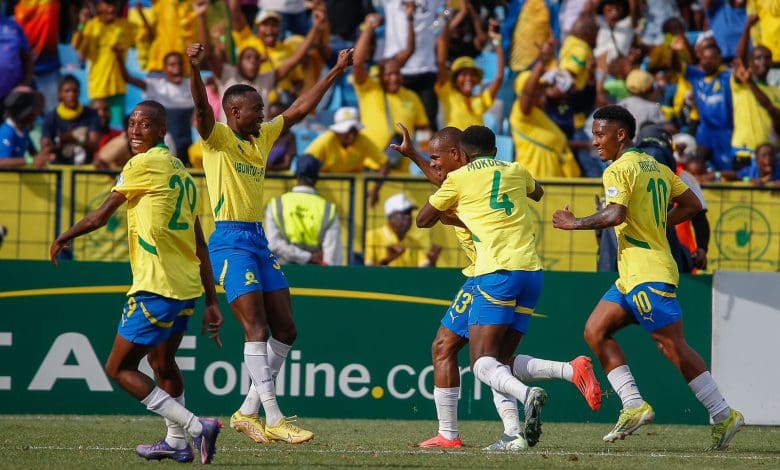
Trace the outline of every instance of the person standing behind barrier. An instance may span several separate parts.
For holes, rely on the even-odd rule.
[[[172,155],[163,144],[166,128],[166,111],[158,102],[146,101],[136,106],[130,116],[127,131],[134,156],[125,166],[109,196],[103,204],[57,238],[50,247],[50,259],[56,267],[59,253],[76,238],[105,226],[119,207],[128,202],[128,239],[133,280],[110,354],[105,366],[106,373],[122,388],[153,412],[165,418],[169,434],[155,444],[137,446],[136,453],[147,460],[172,459],[182,463],[194,460],[193,451],[187,441],[187,433],[192,436],[202,464],[210,464],[216,452],[216,441],[222,424],[216,418],[198,418],[184,406],[184,382],[174,359],[197,299],[205,290],[206,304],[202,330],[221,347],[219,332],[223,319],[219,307],[207,248],[197,213],[198,198],[195,184],[183,164]],[[138,370],[139,361],[147,355],[158,384]]]
[[[426,251],[418,236],[410,232],[412,224],[412,211],[416,208],[413,202],[402,193],[398,193],[385,200],[384,207],[387,223],[381,227],[366,232],[364,265],[371,266],[413,267],[431,267],[435,265],[441,252],[441,246],[433,245]]]
[[[125,97],[127,86],[121,75],[118,63],[112,48],[117,44],[125,51],[135,44],[136,28],[125,19],[117,17],[117,0],[105,0],[97,4],[98,16],[90,19],[89,10],[85,8],[79,15],[79,24],[72,38],[72,45],[79,53],[82,60],[88,61],[88,92],[90,99],[106,99],[109,104],[111,115],[112,126],[121,127],[125,117]]]
[[[322,172],[347,173],[359,172],[367,169],[377,171],[381,178],[369,192],[368,199],[372,206],[376,203],[383,180],[388,174],[390,170],[387,156],[380,150],[362,130],[364,126],[357,119],[358,115],[357,110],[351,106],[338,109],[334,115],[334,122],[327,131],[315,139],[304,152],[323,162],[321,167]]]
[[[267,156],[275,140],[314,109],[327,91],[352,63],[352,49],[342,51],[334,68],[313,87],[302,94],[282,115],[267,123],[263,122],[263,101],[258,91],[249,85],[237,84],[227,89],[222,99],[222,105],[229,124],[216,123],[200,73],[200,67],[205,55],[205,45],[196,43],[189,46],[187,52],[192,68],[191,90],[195,105],[196,127],[203,141],[203,162],[207,185],[217,227],[210,239],[210,252],[212,263],[220,271],[219,282],[224,287],[231,306],[245,333],[244,359],[253,384],[243,404],[231,417],[231,427],[259,443],[267,443],[273,439],[297,444],[312,439],[313,433],[295,426],[292,420],[284,417],[276,400],[275,379],[297,335],[297,330],[293,318],[289,286],[279,264],[269,249],[261,221],[264,180]],[[266,413],[266,423],[261,422],[258,413],[261,403]]]
[[[31,164],[39,169],[46,167],[50,160],[54,158],[53,147],[49,144],[43,143],[37,155],[28,161],[25,157],[31,145],[29,133],[37,117],[41,113],[43,106],[43,99],[41,95],[31,90],[27,91],[15,90],[5,97],[3,102],[6,120],[0,126],[0,168],[19,168]]]
[[[33,60],[29,42],[22,27],[11,17],[6,16],[4,11],[0,10],[0,48],[3,52],[3,58],[0,62],[0,101],[7,97],[17,85],[31,83],[33,76]]]
[[[321,162],[310,155],[305,154],[297,158],[295,175],[298,183],[289,191],[269,201],[266,211],[265,224],[270,248],[281,264],[304,264],[343,265],[343,250],[341,240],[341,227],[335,205],[318,194],[315,188],[318,179]]]

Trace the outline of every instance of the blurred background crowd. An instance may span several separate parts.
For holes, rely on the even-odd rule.
[[[0,22],[0,98],[6,119],[0,131],[0,168],[55,163],[117,168],[130,156],[122,132],[124,117],[141,98],[158,100],[169,110],[169,147],[195,169],[201,165],[200,147],[191,130],[192,107],[184,49],[191,41],[209,44],[208,89],[215,113],[221,117],[220,92],[234,83],[251,83],[263,93],[267,119],[281,113],[303,89],[313,84],[343,48],[356,47],[354,71],[335,87],[312,116],[279,141],[269,156],[268,171],[289,171],[298,155],[310,154],[322,162],[321,172],[416,172],[387,147],[400,138],[397,121],[408,127],[423,150],[432,131],[445,126],[484,124],[499,134],[499,158],[522,161],[536,177],[599,177],[603,167],[590,144],[588,117],[597,106],[618,102],[636,115],[638,127],[661,124],[675,139],[672,151],[680,167],[702,182],[743,180],[766,185],[777,181],[776,148],[780,117],[780,0],[218,0],[93,1],[3,0]]]

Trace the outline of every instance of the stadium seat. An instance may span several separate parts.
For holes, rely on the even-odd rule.
[[[497,54],[493,51],[485,51],[475,58],[476,65],[484,71],[482,83],[491,83],[496,76],[497,72]]]
[[[497,135],[496,138],[497,155],[496,157],[498,160],[510,162],[514,161],[514,144],[511,137],[502,135]]]
[[[297,154],[303,154],[308,147],[315,138],[318,137],[319,133],[315,131],[305,127],[299,127],[292,130],[295,136],[297,149]]]
[[[62,71],[70,71],[73,69],[81,69],[82,65],[77,51],[73,47],[68,44],[58,44],[58,53],[60,61],[60,66]]]

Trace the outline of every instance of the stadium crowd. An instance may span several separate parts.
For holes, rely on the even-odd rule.
[[[360,172],[365,170],[404,174],[414,170],[387,145],[401,141],[396,121],[405,125],[424,148],[431,131],[446,126],[487,125],[499,135],[499,158],[520,160],[536,177],[600,177],[603,168],[590,144],[589,115],[599,106],[617,102],[636,115],[639,128],[648,123],[662,124],[674,137],[679,166],[702,182],[737,181],[770,184],[780,179],[776,158],[780,108],[780,9],[777,1],[735,0],[415,0],[333,0],[121,1],[4,0],[0,31],[4,59],[0,64],[0,98],[7,119],[0,130],[0,168],[33,165],[40,168],[53,163],[119,168],[130,155],[122,131],[125,114],[144,97],[161,102],[169,112],[167,145],[190,167],[201,166],[201,150],[191,128],[193,106],[184,51],[190,42],[208,43],[208,92],[216,116],[221,118],[220,94],[233,83],[249,83],[262,92],[267,119],[281,113],[303,89],[311,86],[344,47],[356,46],[354,73],[342,79],[314,114],[277,143],[269,158],[268,171],[294,170],[296,156],[307,153],[324,162],[322,172]],[[356,108],[356,113],[335,113],[341,108]]]

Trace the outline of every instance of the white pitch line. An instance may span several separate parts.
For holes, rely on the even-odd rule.
[[[698,454],[668,453],[651,452],[647,453],[633,452],[591,452],[569,451],[544,451],[538,450],[518,453],[522,455],[540,455],[566,457],[574,456],[581,457],[600,457],[671,458],[723,460],[780,460],[780,455],[757,455],[705,453]],[[333,449],[308,449],[301,447],[296,447],[295,452],[301,453],[318,454],[389,455],[475,455],[467,451],[405,450]],[[119,451],[123,452],[136,450],[134,448],[89,446],[38,446],[10,447],[0,446],[0,450],[6,451],[13,450],[19,450],[90,451],[107,451],[112,452]],[[224,453],[236,452],[245,453],[254,453],[261,451],[281,453],[288,451],[289,447],[275,449],[269,445],[264,447],[240,448],[233,448],[223,447],[219,448],[219,452]],[[515,455],[511,452],[484,452],[485,455]]]

